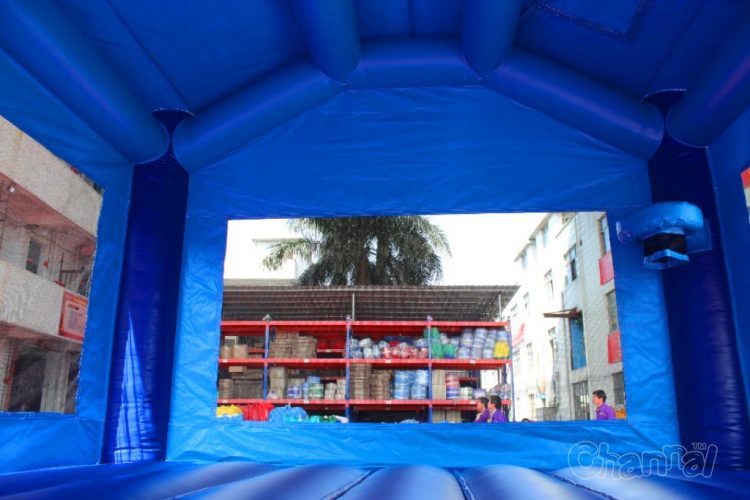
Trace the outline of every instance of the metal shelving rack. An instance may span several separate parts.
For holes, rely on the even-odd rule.
[[[432,422],[432,408],[456,409],[469,412],[475,408],[475,400],[432,400],[432,369],[440,369],[475,372],[474,380],[479,381],[479,371],[489,369],[499,369],[499,382],[513,384],[512,359],[432,359],[431,342],[428,342],[428,359],[356,359],[349,356],[352,337],[358,330],[371,337],[384,337],[390,334],[409,336],[421,335],[426,328],[436,327],[442,332],[457,334],[465,328],[503,328],[510,332],[508,322],[454,322],[434,321],[430,316],[424,321],[353,321],[349,318],[345,321],[273,321],[268,316],[261,321],[222,321],[221,336],[264,336],[264,348],[249,351],[256,354],[263,353],[263,358],[236,359],[232,358],[219,359],[219,367],[241,366],[263,368],[263,399],[219,399],[218,404],[251,404],[264,402],[279,405],[290,404],[307,408],[343,411],[350,418],[353,407],[362,410],[399,410],[418,409],[427,411],[427,421]],[[350,366],[354,364],[369,364],[376,368],[403,369],[428,369],[428,400],[350,400]],[[268,399],[268,374],[270,366],[311,369],[339,368],[343,370],[346,381],[346,400],[326,400]],[[345,335],[345,349],[318,349],[318,354],[341,354],[342,358],[269,358],[270,341],[276,330],[281,328],[295,331],[316,337]],[[503,400],[504,409],[510,418],[514,410],[511,400]]]

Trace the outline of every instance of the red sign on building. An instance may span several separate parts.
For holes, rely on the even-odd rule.
[[[611,252],[607,252],[606,254],[599,259],[600,284],[603,285],[614,279],[614,272],[612,260],[612,256]]]
[[[525,334],[525,323],[523,323],[520,327],[518,331],[518,332],[513,333],[512,338],[512,347],[514,348],[523,343]]]
[[[613,364],[622,361],[622,355],[620,333],[618,329],[608,335],[607,343],[608,351],[608,360],[609,364]]]
[[[88,300],[84,297],[66,290],[64,291],[59,330],[60,336],[80,341],[83,341],[87,319],[87,312]]]

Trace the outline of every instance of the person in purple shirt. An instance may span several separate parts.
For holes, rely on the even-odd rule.
[[[487,407],[489,400],[485,397],[479,397],[476,403],[477,415],[474,423],[487,423],[489,416],[489,411]]]
[[[506,416],[500,408],[502,404],[500,398],[496,395],[492,395],[489,399],[489,404],[488,408],[489,410],[488,423],[494,423],[509,422]]]
[[[605,403],[607,398],[606,393],[602,390],[597,390],[593,392],[593,401],[596,407],[596,420],[615,420],[616,418],[614,411],[610,406]]]

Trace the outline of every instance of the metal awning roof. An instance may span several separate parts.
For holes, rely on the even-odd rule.
[[[438,321],[491,321],[499,317],[498,296],[504,306],[517,290],[516,286],[396,286],[323,287],[234,285],[227,283],[224,290],[223,320],[259,320],[269,313],[274,320],[340,320],[352,313],[353,304],[356,320],[423,320],[429,315]]]

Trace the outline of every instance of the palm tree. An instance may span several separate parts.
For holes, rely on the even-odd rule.
[[[439,253],[451,254],[447,239],[440,228],[422,216],[394,216],[389,217],[307,218],[290,220],[289,224],[291,229],[302,236],[298,239],[286,240],[273,245],[270,253],[263,261],[263,266],[271,270],[276,270],[289,260],[301,258],[313,263],[301,274],[298,280],[300,285],[426,285],[442,277],[442,270]]]

